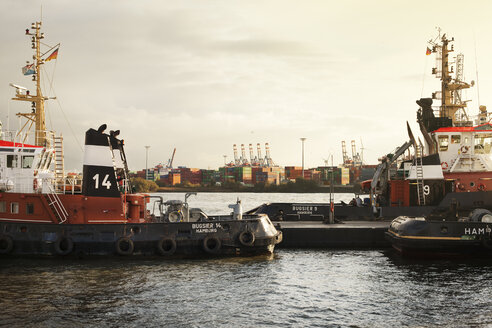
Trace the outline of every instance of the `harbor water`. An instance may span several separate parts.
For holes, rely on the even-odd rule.
[[[166,261],[156,258],[125,259],[116,257],[108,259],[0,259],[0,325],[10,327],[56,327],[60,326],[81,327],[151,327],[155,326],[184,327],[393,327],[401,326],[418,327],[492,327],[492,260],[403,260],[390,250],[294,250],[278,249],[273,256],[203,260],[197,259]],[[328,202],[328,194],[251,194],[203,193],[189,199],[191,207],[200,207],[210,213],[228,213],[227,204],[233,204],[239,196],[246,210],[266,201]],[[165,199],[182,199],[183,194],[163,194]],[[338,194],[337,199],[350,200],[351,194]]]

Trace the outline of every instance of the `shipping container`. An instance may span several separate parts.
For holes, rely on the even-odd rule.
[[[350,184],[350,172],[349,168],[344,168],[346,167],[342,168],[341,169],[341,183],[342,185],[346,185]]]
[[[181,178],[180,173],[170,173],[168,176],[168,183],[171,185],[176,185],[181,183]]]

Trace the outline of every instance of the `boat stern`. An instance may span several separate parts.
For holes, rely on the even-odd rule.
[[[253,215],[243,215],[243,223],[241,229],[237,233],[237,241],[239,244],[240,252],[243,253],[258,252],[262,250],[268,253],[273,253],[275,246],[282,242],[283,235],[281,231],[277,229],[266,214],[257,214]]]
[[[398,252],[405,256],[430,257],[444,257],[460,255],[470,255],[472,256],[492,253],[491,230],[488,222],[474,222],[467,220],[445,221],[447,220],[427,220],[422,217],[417,218],[405,217],[401,216],[393,220],[388,230],[385,234],[386,238]]]

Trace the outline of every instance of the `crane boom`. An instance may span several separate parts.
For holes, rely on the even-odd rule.
[[[167,167],[170,168],[172,168],[173,161],[175,156],[176,148],[174,148],[171,158],[169,159]]]

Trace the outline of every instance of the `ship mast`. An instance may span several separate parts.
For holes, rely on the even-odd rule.
[[[25,94],[16,91],[16,96],[12,100],[31,102],[32,104],[32,113],[17,113],[16,115],[27,119],[27,121],[18,133],[19,136],[26,127],[28,133],[34,123],[35,125],[35,145],[44,147],[47,146],[47,139],[44,103],[47,98],[43,96],[41,88],[41,67],[44,63],[42,57],[40,45],[41,45],[41,41],[44,37],[44,33],[41,33],[41,28],[42,22],[36,22],[31,25],[32,32],[28,29],[26,29],[26,34],[31,36],[32,47],[35,51],[33,58],[34,72],[32,80],[36,82],[36,95],[31,95],[28,90]]]
[[[439,117],[446,117],[452,120],[453,125],[460,125],[468,123],[468,119],[465,110],[466,106],[466,102],[461,100],[461,90],[466,89],[472,86],[462,80],[463,76],[463,55],[459,54],[456,59],[457,71],[456,77],[453,79],[451,74],[454,73],[452,66],[450,70],[449,53],[454,51],[453,45],[449,48],[449,44],[454,41],[454,38],[448,39],[444,33],[441,38],[440,34],[437,39],[437,41],[440,37],[441,45],[432,40],[428,42],[432,45],[432,52],[437,53],[437,67],[432,69],[432,73],[441,80],[441,92],[440,96],[441,100],[441,106],[439,112]],[[461,110],[464,115],[465,121],[456,117],[456,113]],[[433,99],[439,99],[438,93],[433,93]],[[440,70],[437,69],[440,65]]]

